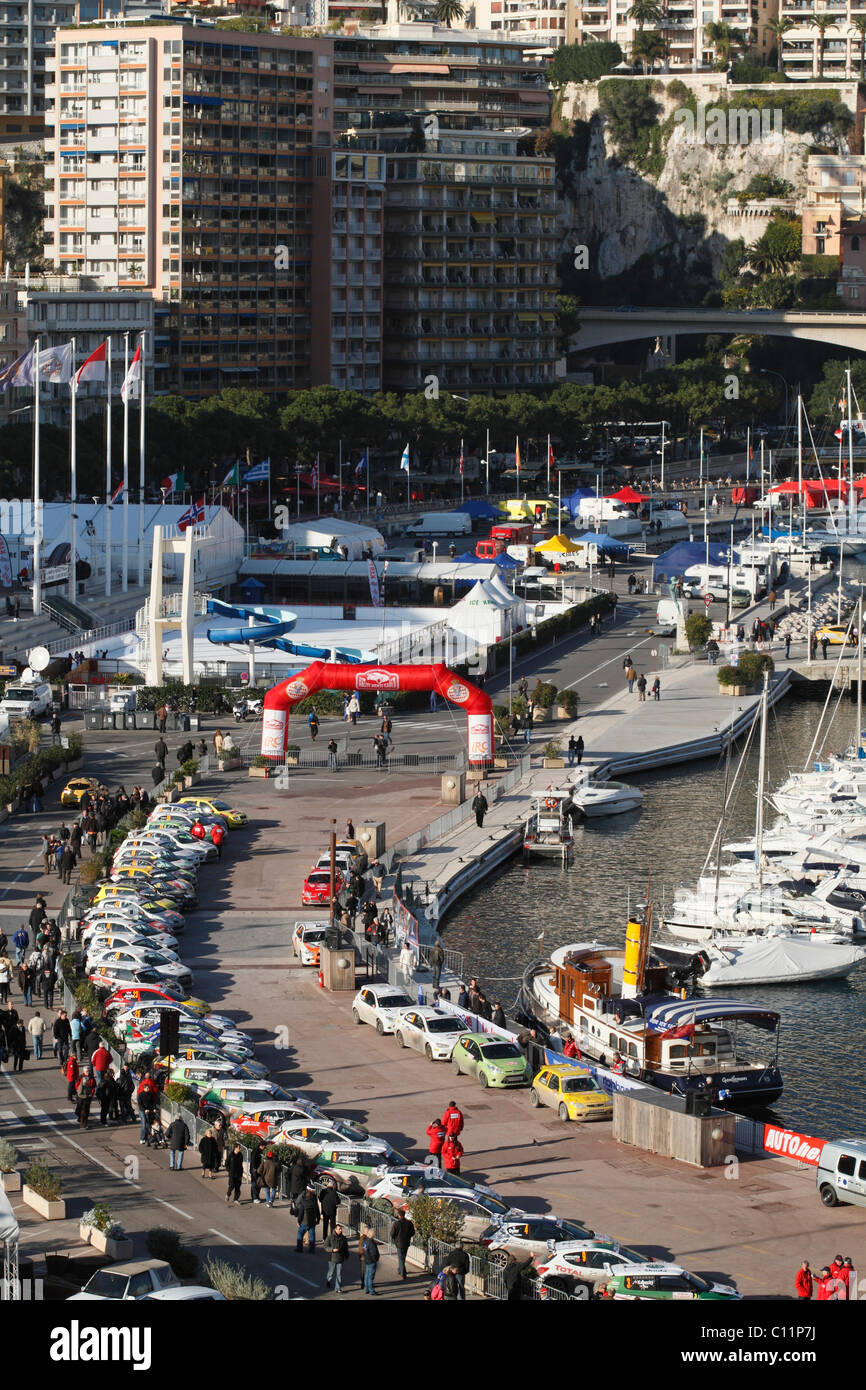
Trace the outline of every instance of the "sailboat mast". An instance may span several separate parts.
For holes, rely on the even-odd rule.
[[[764,813],[764,791],[766,776],[766,734],[768,699],[769,671],[765,671],[763,688],[761,698],[761,715],[758,780],[756,808],[755,851],[759,893],[762,889],[762,876]]]
[[[799,501],[802,519],[802,532],[803,544],[805,549],[805,532],[806,526],[803,490],[802,430],[802,397],[798,392],[797,401],[797,427],[798,449],[798,479]]]
[[[851,372],[849,367],[846,371],[846,395],[848,431],[849,485],[849,506],[848,529],[850,534],[856,534],[856,493],[854,487],[853,436],[852,404],[851,393]]]
[[[858,648],[857,701],[856,749],[859,755],[861,745],[863,705],[862,694],[863,670],[863,595],[861,590],[858,602],[858,624],[857,628]]]

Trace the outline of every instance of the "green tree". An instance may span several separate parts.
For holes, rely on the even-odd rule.
[[[685,623],[685,631],[690,650],[699,650],[703,648],[712,636],[713,624],[710,618],[701,612],[694,612],[687,617]]]
[[[819,81],[823,76],[823,71],[825,48],[825,34],[827,30],[837,28],[837,24],[829,13],[812,13],[808,18],[809,22],[818,30],[818,75]]]
[[[460,1237],[464,1222],[464,1215],[455,1204],[447,1200],[422,1193],[411,1200],[409,1212],[417,1234],[425,1244],[425,1252],[429,1247],[429,1242],[434,1240],[449,1244],[456,1244]]]
[[[632,61],[640,61],[645,75],[655,62],[664,58],[667,51],[667,45],[661,33],[657,30],[647,31],[639,29],[632,41],[631,51]]]
[[[550,63],[547,76],[552,86],[558,87],[570,82],[595,81],[613,71],[616,66],[623,61],[623,50],[617,42],[592,41],[581,44],[576,43],[563,45],[556,49]]]
[[[866,70],[866,16],[859,14],[851,18],[849,22],[852,28],[856,31],[860,38],[860,58],[859,75],[861,82],[864,78],[864,70]]]
[[[772,32],[777,42],[777,69],[780,73],[784,71],[783,48],[783,37],[794,25],[794,21],[787,17],[779,17],[765,22]]]
[[[465,9],[459,0],[436,0],[433,12],[434,20],[438,23],[445,24],[449,29],[455,20],[462,20],[465,16]]]
[[[725,21],[711,22],[704,26],[704,35],[706,40],[715,51],[718,62],[723,66],[727,66],[734,51],[738,50],[743,51],[748,47],[748,40],[745,34],[739,29],[732,26]]]
[[[653,0],[634,0],[627,12],[626,17],[636,23],[640,32],[646,24],[657,25],[662,22],[663,14],[662,7]]]
[[[563,295],[558,295],[556,299],[555,319],[557,348],[564,356],[567,352],[571,341],[579,329],[579,300],[573,296]]]

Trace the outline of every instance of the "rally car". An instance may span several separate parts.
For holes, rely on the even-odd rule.
[[[301,898],[302,905],[311,905],[330,902],[331,891],[330,876],[330,870],[313,869],[307,875],[302,885]],[[345,885],[343,875],[337,870],[335,876],[335,893],[338,897]]]
[[[420,1006],[400,1014],[395,1021],[394,1033],[398,1046],[413,1048],[422,1053],[431,1061],[450,1059],[457,1040],[469,1031],[458,1017],[445,1013],[430,1006]]]
[[[222,799],[189,795],[185,795],[179,799],[178,804],[182,806],[190,806],[198,813],[203,812],[223,818],[230,829],[242,828],[248,824],[248,818],[245,812],[232,807]]]
[[[380,1035],[393,1033],[398,1016],[414,1005],[412,999],[394,985],[386,984],[371,984],[360,988],[352,1003],[352,1016],[356,1024],[367,1023],[373,1025]]]
[[[317,1178],[326,1186],[335,1186],[344,1191],[363,1191],[370,1173],[402,1158],[385,1140],[369,1136],[365,1128],[345,1121],[329,1119],[318,1121],[294,1120],[281,1125],[272,1137],[272,1142],[291,1145],[312,1158]]]
[[[293,954],[303,966],[318,967],[320,960],[320,948],[325,936],[325,932],[329,924],[326,920],[295,920],[292,938],[292,948]]]

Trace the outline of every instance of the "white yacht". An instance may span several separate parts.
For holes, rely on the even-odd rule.
[[[616,781],[596,780],[589,775],[578,771],[572,779],[572,800],[585,816],[589,818],[609,816],[637,810],[642,806],[643,794],[639,789],[628,784]]]
[[[662,960],[673,966],[692,967],[697,982],[703,988],[800,983],[847,978],[866,958],[866,949],[832,933],[795,932],[775,927],[765,932],[746,935],[714,933],[696,954],[688,947],[657,941],[655,951]]]

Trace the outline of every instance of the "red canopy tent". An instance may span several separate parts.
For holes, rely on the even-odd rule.
[[[801,491],[805,492],[808,488],[809,484],[805,480],[802,484],[798,481],[792,479],[773,486],[769,490],[769,494],[800,494]]]
[[[608,495],[610,500],[618,500],[627,505],[638,505],[643,502],[649,500],[649,495],[639,493],[629,485],[626,485],[617,492]]]

